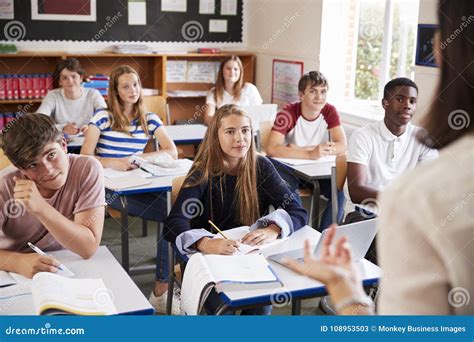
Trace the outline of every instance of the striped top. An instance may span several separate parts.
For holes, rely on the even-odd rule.
[[[130,136],[124,133],[111,130],[111,114],[109,111],[101,109],[95,113],[89,124],[98,127],[101,133],[96,148],[96,155],[101,157],[114,158],[119,158],[129,156],[135,154],[142,153],[148,141],[154,135],[157,128],[162,126],[162,122],[158,116],[154,113],[147,113],[146,116],[149,134],[148,137],[136,119],[132,121],[128,129]]]

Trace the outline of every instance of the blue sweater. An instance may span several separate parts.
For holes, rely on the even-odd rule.
[[[243,225],[239,217],[239,211],[237,203],[236,188],[237,176],[226,175],[223,184],[223,201],[222,201],[218,178],[213,179],[213,190],[209,189],[209,182],[204,182],[198,185],[181,189],[168,217],[164,223],[164,236],[166,240],[175,243],[177,236],[192,229],[204,228],[210,231],[208,220],[212,220],[221,230],[226,230]],[[270,204],[276,209],[281,208],[285,210],[291,218],[293,232],[305,226],[307,219],[307,212],[294,198],[286,183],[280,176],[270,161],[265,157],[257,156],[257,190],[259,199],[260,217],[266,216]]]

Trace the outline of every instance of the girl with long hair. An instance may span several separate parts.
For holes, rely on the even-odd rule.
[[[229,56],[221,62],[215,86],[209,91],[206,100],[206,109],[204,115],[204,123],[209,124],[217,109],[226,104],[234,104],[240,106],[261,105],[263,101],[257,88],[253,84],[243,81],[244,74],[244,70],[242,62],[238,56]]]
[[[280,237],[286,237],[306,224],[307,217],[306,212],[291,194],[290,190],[267,158],[257,155],[252,137],[252,127],[251,118],[243,109],[233,105],[226,105],[218,109],[210,124],[202,144],[165,223],[165,238],[174,243],[182,255],[198,252],[229,255],[234,253],[239,245],[238,241],[227,239],[214,239],[208,221],[211,220],[223,231],[248,224],[251,228],[251,232],[242,238],[243,243],[255,245],[272,241]],[[248,310],[243,313],[264,314],[269,313],[270,307],[258,310]],[[277,209],[271,214],[268,210],[270,205]]]
[[[170,155],[173,159],[177,159],[177,150],[175,144],[167,134],[159,117],[154,113],[146,112],[141,93],[141,83],[138,73],[129,66],[124,65],[116,68],[111,72],[109,88],[108,109],[97,111],[90,122],[80,154],[95,156],[105,168],[111,168],[116,170],[125,171],[137,168],[133,156],[148,157],[164,153]],[[165,219],[167,206],[166,195],[162,193],[146,193],[127,196],[130,216],[138,216],[147,220],[161,222]],[[168,244],[162,239],[158,242],[157,259],[158,266],[156,274],[157,284],[153,302],[156,312],[166,313],[167,281],[169,273],[168,266]],[[147,153],[143,153],[148,141],[153,138],[157,139],[160,151]],[[116,198],[110,205],[114,209],[121,209],[120,199]],[[173,307],[173,313],[179,313],[179,301],[177,298]]]

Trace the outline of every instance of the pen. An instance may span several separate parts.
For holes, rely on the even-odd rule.
[[[207,221],[211,224],[211,225],[214,229],[215,228],[218,233],[222,235],[223,238],[228,239],[228,238],[214,223],[210,220]]]
[[[28,246],[35,252],[40,255],[44,256],[46,255],[48,255],[44,252],[39,248],[33,244],[29,242],[28,241]],[[62,271],[63,271],[62,264],[58,266],[58,269]]]

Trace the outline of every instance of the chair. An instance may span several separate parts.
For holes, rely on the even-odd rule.
[[[175,269],[175,257],[174,248],[173,244],[169,242],[169,267],[170,273],[168,281],[168,289],[167,306],[166,311],[168,315],[170,315],[172,306],[173,294],[174,284],[176,283],[181,288],[181,280],[177,276]],[[171,199],[172,205],[174,205],[180,190],[184,182],[186,176],[178,176],[173,179],[172,184]]]
[[[169,107],[166,101],[166,98],[162,96],[143,96],[143,102],[146,108],[147,112],[152,112],[158,115],[162,121],[166,125],[170,125],[170,120]]]

